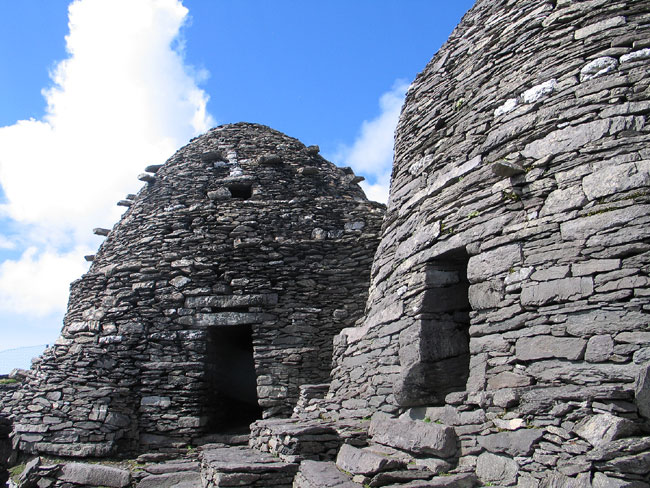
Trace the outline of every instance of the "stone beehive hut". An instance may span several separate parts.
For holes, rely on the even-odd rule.
[[[318,155],[318,150],[261,125],[237,124],[219,127],[190,142],[160,167],[148,167],[147,186],[122,204],[130,207],[110,233],[100,248],[88,273],[72,284],[69,305],[60,339],[47,351],[33,369],[25,387],[10,401],[19,448],[24,451],[76,456],[105,455],[120,451],[193,442],[202,435],[246,424],[255,419],[290,412],[301,384],[328,381],[332,352],[332,336],[361,316],[367,295],[370,265],[377,244],[384,206],[367,201],[352,170],[337,168]]]
[[[367,316],[361,326],[344,331],[336,342],[330,409],[341,416],[367,416],[378,410],[452,425],[459,438],[460,467],[493,484],[535,486],[540,479],[598,481],[599,486],[618,486],[616,479],[648,481],[650,474],[650,276],[650,5],[646,0],[538,1],[479,0],[444,46],[410,87],[397,130],[391,193],[381,242],[373,266]]]

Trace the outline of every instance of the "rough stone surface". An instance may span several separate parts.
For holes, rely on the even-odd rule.
[[[375,453],[366,449],[360,449],[347,444],[344,444],[339,451],[336,462],[337,466],[342,470],[357,475],[359,474],[368,476],[376,474],[382,471],[388,471],[400,466],[401,463]]]
[[[456,436],[453,428],[438,424],[387,418],[380,415],[372,418],[369,433],[375,442],[417,454],[428,454],[444,458],[452,456],[456,453]]]
[[[6,396],[5,409],[20,406],[12,427],[23,449],[69,455],[106,455],[135,440],[165,452],[171,440],[185,442],[203,428],[205,397],[191,395],[198,383],[204,392],[204,351],[176,347],[205,343],[205,334],[231,327],[251,327],[256,333],[256,392],[267,418],[293,410],[293,419],[276,423],[256,422],[249,445],[272,455],[239,448],[204,456],[202,468],[204,486],[290,486],[299,460],[304,464],[303,486],[355,486],[432,487],[483,485],[574,488],[601,486],[647,486],[650,482],[650,442],[647,410],[650,295],[650,148],[650,13],[647,0],[514,0],[501,2],[479,0],[408,90],[396,133],[390,199],[366,290],[360,278],[374,250],[381,211],[363,200],[351,170],[330,168],[312,149],[274,138],[250,145],[250,139],[212,143],[210,138],[196,140],[154,173],[143,176],[146,186],[130,203],[125,218],[137,231],[121,235],[122,224],[110,231],[87,276],[72,286],[72,298],[62,337],[28,375],[27,387]],[[314,464],[304,459],[333,459],[342,442],[373,450],[408,467],[347,477],[332,464]],[[274,204],[263,216],[240,218],[240,207],[264,208],[263,200]],[[183,189],[189,179],[197,192],[165,193],[171,174]],[[165,204],[143,212],[148,196],[167,194]],[[152,260],[120,254],[131,247],[155,254]],[[215,177],[195,178],[194,164],[215,172]],[[321,385],[331,379],[330,387],[300,388],[300,383]],[[136,316],[123,316],[134,303],[140,307]],[[294,223],[286,233],[278,231],[282,222]]]
[[[120,488],[128,486],[131,481],[131,476],[129,472],[122,469],[99,465],[76,463],[70,463],[64,465],[59,476],[60,480],[78,485],[101,486]]]
[[[496,2],[479,0],[409,89],[396,132],[394,165],[386,219],[373,268],[366,315],[357,327],[336,338],[331,388],[324,409],[327,415],[362,418],[376,410],[396,415],[408,408],[449,407],[440,422],[452,421],[461,446],[458,466],[469,471],[494,469],[490,483],[537,487],[542,480],[557,486],[589,486],[591,472],[628,481],[650,482],[639,466],[646,454],[643,450],[593,465],[586,457],[595,447],[573,430],[584,419],[610,414],[614,425],[644,425],[646,380],[640,373],[648,360],[650,234],[648,122],[650,110],[647,3],[640,0],[609,2],[603,0],[538,2],[523,0]],[[526,430],[541,431],[542,437],[509,454],[501,435]],[[468,304],[461,307],[460,295],[468,297]],[[619,430],[624,439],[632,431]]]
[[[496,484],[511,485],[517,480],[518,467],[517,463],[513,460],[509,458],[489,453],[483,453],[478,457],[476,469],[476,474],[481,481]]]
[[[540,440],[544,434],[543,430],[535,429],[522,429],[512,432],[503,432],[480,437],[478,439],[479,444],[488,451],[494,453],[506,453],[513,457],[518,456],[526,456],[532,454],[533,448],[533,444]]]
[[[137,483],[136,488],[199,488],[201,485],[201,478],[199,473],[193,473],[173,473],[147,476]]]
[[[205,434],[238,427],[244,429],[257,418],[290,414],[298,398],[300,384],[320,384],[329,377],[333,336],[361,317],[383,212],[382,205],[366,201],[351,172],[334,166],[296,140],[264,126],[243,123],[218,127],[192,141],[168,160],[140,192],[102,244],[87,274],[73,283],[61,337],[44,353],[26,380],[20,401],[7,406],[22,429],[17,433],[21,450],[69,456],[101,456],[118,451],[160,449],[175,442],[194,443]],[[230,197],[215,202],[210,192],[228,190]],[[316,173],[306,176],[297,170],[314,167]]]
[[[638,431],[638,426],[629,420],[617,417],[610,414],[602,414],[586,418],[575,426],[575,430],[576,434],[586,440],[594,446],[598,447],[614,440],[633,435]]]
[[[246,448],[236,447],[227,447],[225,448],[216,448],[205,450],[202,455],[201,466],[201,475],[204,488],[235,486],[247,486],[265,488],[273,486],[290,488],[298,468],[297,464],[283,462],[268,454],[255,451]]]
[[[300,466],[300,469],[295,478],[293,488],[359,488],[363,485],[351,481],[349,477],[343,474],[336,466],[333,462],[304,461]]]
[[[650,361],[641,367],[636,381],[635,390],[635,401],[638,408],[639,412],[646,420],[650,421]]]

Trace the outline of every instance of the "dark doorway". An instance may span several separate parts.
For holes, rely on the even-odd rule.
[[[219,326],[208,329],[208,339],[206,355],[206,378],[208,385],[207,403],[206,407],[210,419],[209,426],[210,431],[226,433],[246,431],[250,423],[262,417],[262,409],[258,406],[256,375],[253,356],[252,329],[250,325],[239,325],[235,326]]]
[[[469,375],[469,327],[470,323],[469,284],[467,277],[467,267],[469,258],[464,248],[444,254],[427,263],[424,272],[424,286],[419,299],[419,309],[415,324],[400,334],[400,360],[402,364],[402,373],[400,381],[396,384],[395,395],[400,406],[442,405],[447,394],[454,391],[464,391]]]
[[[423,325],[429,337],[423,354],[431,370],[430,379],[432,388],[438,391],[442,400],[450,392],[464,390],[469,376],[469,328],[470,322],[469,283],[467,277],[467,266],[469,258],[464,248],[450,252],[426,264],[426,288],[423,307]]]

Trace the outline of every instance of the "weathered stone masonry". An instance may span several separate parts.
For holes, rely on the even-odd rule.
[[[143,176],[151,184],[136,198],[121,203],[132,207],[98,253],[90,273],[75,285],[62,339],[32,372],[28,388],[11,396],[17,414],[14,429],[24,450],[98,456],[119,445],[160,446],[171,440],[187,443],[216,425],[225,406],[208,392],[231,391],[215,379],[252,380],[267,415],[286,412],[295,399],[297,386],[304,381],[292,419],[262,419],[252,425],[249,448],[206,445],[190,484],[206,486],[276,486],[302,488],[381,486],[398,488],[497,486],[589,488],[640,488],[650,486],[650,104],[650,4],[645,0],[479,0],[410,88],[398,126],[390,200],[372,270],[365,316],[362,312],[359,273],[371,254],[381,209],[364,201],[351,173],[337,170],[298,143],[259,126],[229,126],[213,131],[183,149],[154,175]],[[333,327],[317,338],[323,346],[339,327],[347,327],[335,338],[331,386],[323,385],[327,369],[302,367],[324,359],[311,350],[311,336],[331,323]],[[244,364],[249,356],[234,351],[248,345],[250,324],[256,372],[234,378],[214,359],[229,356],[229,364]],[[154,466],[136,486],[160,486],[159,471],[178,468]],[[251,389],[227,399],[239,409],[250,403]],[[340,260],[324,266],[335,246]]]
[[[178,151],[165,165],[151,167],[140,178],[148,183],[139,194],[119,203],[130,208],[111,231],[95,230],[107,235],[87,274],[72,284],[69,305],[60,339],[43,355],[21,392],[15,394],[9,404],[20,450],[73,456],[104,455],[120,451],[194,442],[204,434],[247,424],[256,418],[290,412],[297,399],[299,384],[327,382],[331,363],[333,335],[360,317],[366,299],[370,268],[384,211],[382,205],[367,201],[352,170],[337,168],[318,155],[318,147],[307,148],[296,140],[260,125],[238,124],[215,128]]]
[[[336,340],[336,363],[327,407],[333,416],[360,418],[379,411],[440,421],[455,426],[460,440],[460,469],[475,470],[481,481],[508,485],[569,477],[602,483],[608,480],[647,481],[650,474],[650,442],[648,431],[648,369],[650,365],[650,125],[650,4],[646,1],[484,1],[479,1],[409,89],[397,131],[391,194],[381,241],[373,267],[367,317],[360,326],[344,331]]]

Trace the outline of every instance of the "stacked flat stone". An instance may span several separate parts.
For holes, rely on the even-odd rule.
[[[205,450],[202,455],[201,470],[202,486],[209,488],[228,487],[234,486],[264,488],[274,487],[283,488],[292,488],[293,480],[298,469],[298,464],[284,462],[275,457],[265,453],[237,447],[225,447]]]
[[[479,1],[409,89],[396,134],[395,161],[386,220],[373,268],[366,318],[357,327],[346,330],[336,339],[334,376],[326,406],[333,416],[362,418],[378,410],[453,425],[461,441],[457,470],[475,471],[483,483],[530,486],[579,483],[597,486],[646,486],[650,479],[649,398],[650,324],[650,4],[644,0]]]
[[[265,417],[292,412],[301,384],[318,384],[328,380],[332,354],[332,336],[361,317],[367,296],[370,266],[377,244],[385,206],[367,201],[350,168],[338,168],[318,155],[318,150],[264,126],[242,123],[218,127],[183,147],[163,165],[149,166],[145,186],[137,196],[129,195],[130,206],[94,256],[89,272],[73,284],[61,337],[34,365],[23,389],[6,401],[5,410],[12,414],[17,445],[22,451],[72,456],[101,456],[198,442],[203,435],[230,427],[238,407],[227,409],[230,397],[260,406]],[[251,363],[245,364],[241,341],[249,341]],[[252,392],[237,392],[252,381]]]

